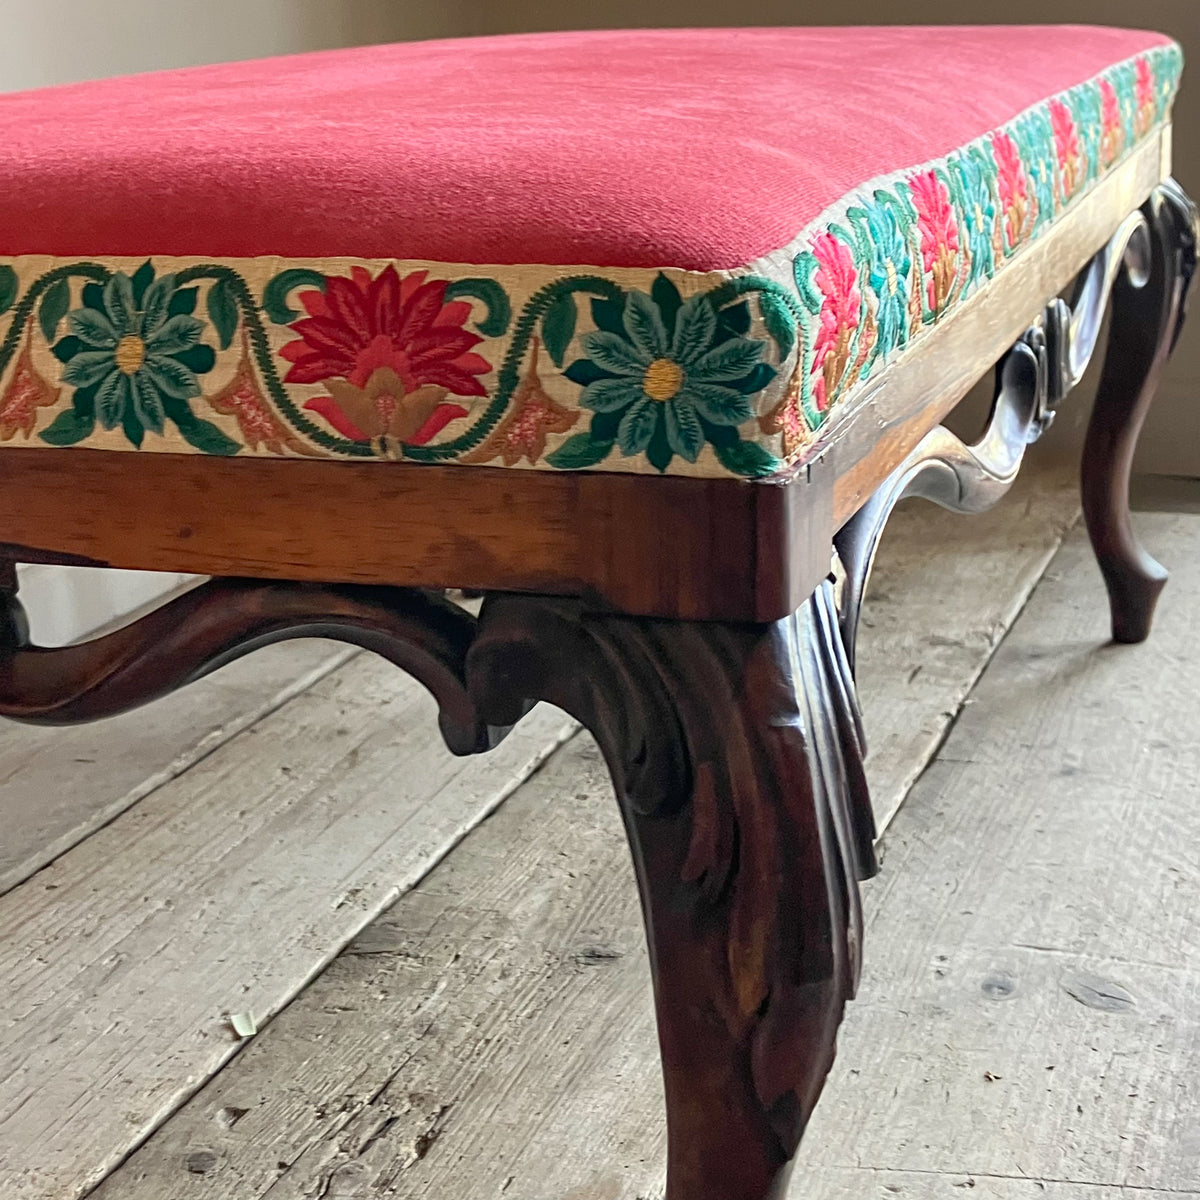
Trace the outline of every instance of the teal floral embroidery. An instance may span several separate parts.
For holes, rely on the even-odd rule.
[[[1155,65],[1150,72],[1152,81],[1157,79],[1155,120],[1165,120],[1178,88],[1183,65],[1182,51],[1178,45],[1173,43],[1169,46],[1160,48],[1155,57]]]
[[[579,339],[587,357],[574,362],[564,374],[583,387],[579,403],[596,414],[589,436],[614,441],[624,457],[645,454],[653,466],[664,472],[675,455],[695,463],[706,442],[729,443],[724,433],[756,416],[748,397],[761,390],[775,375],[774,369],[761,361],[767,343],[747,337],[750,314],[745,302],[719,314],[706,294],[682,301],[676,286],[660,273],[650,293],[634,290],[626,292],[623,307],[602,299],[593,302],[593,315],[599,327]]]
[[[1110,78],[1118,98],[1126,145],[1132,145],[1138,137],[1137,120],[1136,71],[1133,62],[1120,64],[1112,69]]]
[[[1036,109],[1018,119],[1012,129],[1026,164],[1026,171],[1031,187],[1035,204],[1035,213],[1032,233],[1054,220],[1055,212],[1056,182],[1058,167],[1054,136],[1048,112],[1044,109]]]
[[[910,235],[906,227],[911,221],[907,208],[894,196],[882,190],[876,192],[874,201],[864,201],[848,210],[847,216],[855,232],[860,256],[868,260],[867,281],[875,302],[876,341],[875,354],[884,359],[908,340],[909,325],[910,281],[912,270]]]
[[[873,201],[858,196],[845,208],[846,227],[832,219],[817,229],[793,260],[794,285],[807,315],[797,387],[767,415],[764,432],[782,432],[784,456],[790,460],[809,440],[799,434],[819,430],[831,409],[914,336],[922,323],[931,325],[994,276],[1001,263],[1046,226],[1163,117],[1178,83],[1179,51],[1173,46],[1152,51],[1046,101],[949,157],[917,169],[875,191]],[[859,312],[859,291],[866,303]]]
[[[1085,85],[1072,90],[1069,96],[1069,103],[1085,164],[1085,180],[1091,182],[1097,178],[1101,163],[1101,142],[1104,130],[1104,124],[1101,109],[1101,91],[1096,87]]]
[[[116,272],[103,285],[91,282],[82,288],[82,307],[67,313],[68,334],[53,345],[52,351],[64,365],[61,382],[73,386],[73,427],[97,422],[106,431],[121,427],[129,441],[140,448],[147,431],[162,434],[169,418],[189,442],[208,453],[235,452],[239,447],[210,423],[196,418],[187,402],[203,393],[198,376],[213,369],[215,352],[201,341],[206,324],[192,315],[196,301],[196,288],[179,288],[172,273],[156,278],[149,262],[133,275]],[[53,426],[42,436],[53,442]]]
[[[1156,47],[1042,103],[948,156],[899,173],[826,216],[796,249],[791,281],[776,279],[776,257],[763,275],[725,271],[688,301],[663,273],[637,289],[599,272],[551,275],[539,287],[507,292],[502,278],[446,278],[437,305],[410,268],[358,264],[328,274],[320,262],[291,261],[264,283],[235,260],[120,270],[116,262],[0,263],[0,312],[8,317],[0,344],[0,442],[39,440],[62,447],[85,442],[98,430],[121,430],[130,445],[178,451],[181,438],[201,452],[375,458],[415,392],[401,377],[421,357],[420,399],[436,416],[399,438],[411,462],[471,464],[511,458],[565,471],[593,468],[618,453],[633,467],[756,478],[801,458],[833,411],[896,353],[980,287],[1166,118],[1178,84],[1182,55],[1171,45]],[[365,283],[401,287],[390,305],[362,307]],[[359,375],[340,390],[326,366],[347,354]],[[397,333],[387,322],[411,302],[413,326]],[[409,351],[392,364],[382,334]],[[299,339],[286,344],[270,325],[291,327]],[[215,414],[221,425],[198,418],[192,407]],[[46,370],[47,347],[62,366]],[[442,390],[469,400],[450,406]],[[463,424],[443,431],[448,414]]]
[[[978,154],[967,153],[955,157],[950,163],[950,171],[954,180],[964,225],[964,243],[970,259],[966,286],[971,287],[993,277],[995,270],[996,203],[992,179],[994,168],[989,172]]]

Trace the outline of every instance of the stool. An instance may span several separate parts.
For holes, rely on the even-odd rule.
[[[995,502],[1090,361],[1111,296],[1112,333],[1083,458],[1083,508],[1109,591],[1116,640],[1144,639],[1165,574],[1132,536],[1127,493],[1134,442],[1181,324],[1197,261],[1198,212],[1170,176],[1170,113],[1182,65],[1177,45],[1153,33],[1082,27],[898,28],[626,31],[494,38],[379,47],[139,76],[0,98],[0,714],[43,724],[97,719],[142,704],[269,642],[308,635],[338,638],[384,654],[433,692],[446,742],[459,755],[487,750],[541,698],[584,722],[604,751],[632,845],[651,949],[669,1128],[668,1200],[777,1200],[833,1059],[838,1022],[858,980],[862,927],[857,882],[876,870],[853,666],[858,611],[882,530],[896,502],[914,494],[966,512]],[[31,645],[13,569],[24,561],[190,572],[216,577],[115,632],[60,650]],[[994,363],[997,390],[986,434],[968,446],[939,423]],[[478,619],[445,597],[448,587],[485,594]]]

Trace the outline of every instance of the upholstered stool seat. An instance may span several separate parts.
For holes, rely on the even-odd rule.
[[[598,740],[632,845],[651,952],[668,1124],[667,1200],[784,1200],[791,1161],[831,1065],[840,1018],[857,984],[864,934],[857,884],[877,868],[854,671],[855,633],[875,551],[894,505],[916,494],[968,513],[997,502],[1110,331],[1083,453],[1081,502],[1109,595],[1116,641],[1144,639],[1166,574],[1132,536],[1127,490],[1136,437],[1180,328],[1197,269],[1198,211],[1170,176],[1171,109],[1182,67],[1177,45],[1159,35],[1092,27],[665,31],[551,35],[373,48],[116,80],[0,99],[0,716],[44,723],[91,720],[141,704],[269,642],[296,636],[334,637],[386,655],[432,692],[447,745],[459,754],[486,751],[540,699],[571,712]],[[53,650],[33,644],[18,593],[18,564],[32,562],[185,572],[216,577],[120,629]],[[993,366],[996,393],[984,435],[968,446],[941,422]],[[223,1132],[217,1155],[247,1153],[248,1121]],[[447,588],[484,593],[478,617],[450,599]],[[570,1194],[609,1194],[614,1175],[596,1174]],[[151,1100],[127,1130],[164,1116]],[[499,1153],[489,1195],[507,1188]]]
[[[0,300],[5,304],[0,439],[20,445],[335,459],[769,477],[806,458],[819,432],[848,416],[886,368],[920,344],[924,333],[983,291],[1167,119],[1181,67],[1178,48],[1163,36],[1108,28],[774,29],[567,34],[376,47],[91,83],[0,98]]]

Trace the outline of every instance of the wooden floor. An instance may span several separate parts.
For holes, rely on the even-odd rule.
[[[0,1198],[24,1200],[372,1200],[381,1199],[647,1200],[661,1194],[662,1120],[646,966],[630,866],[603,768],[591,741],[555,710],[537,711],[493,756],[462,763],[437,748],[428,699],[386,664],[316,643],[274,648],[140,714],[74,731],[0,731]],[[795,1200],[953,1200],[968,1193],[1000,1200],[1200,1197],[1200,641],[1200,514],[1144,514],[1147,541],[1174,570],[1154,640],[1140,648],[1107,647],[1100,582],[1078,531],[1073,487],[1058,474],[1033,475],[995,512],[969,521],[917,504],[897,514],[875,579],[860,650],[872,777],[885,836],[883,875],[867,886],[867,976],[843,1032],[839,1062],[802,1153]],[[239,1040],[232,1018],[260,1029]]]

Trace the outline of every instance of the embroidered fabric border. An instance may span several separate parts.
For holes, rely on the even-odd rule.
[[[861,186],[781,250],[740,272],[480,266],[371,260],[205,260],[157,257],[59,261],[38,255],[0,261],[0,443],[377,460],[765,477],[800,459],[832,412],[851,409],[856,389],[989,280],[1167,117],[1178,85],[1183,55],[1170,44],[1122,62],[945,157]]]

